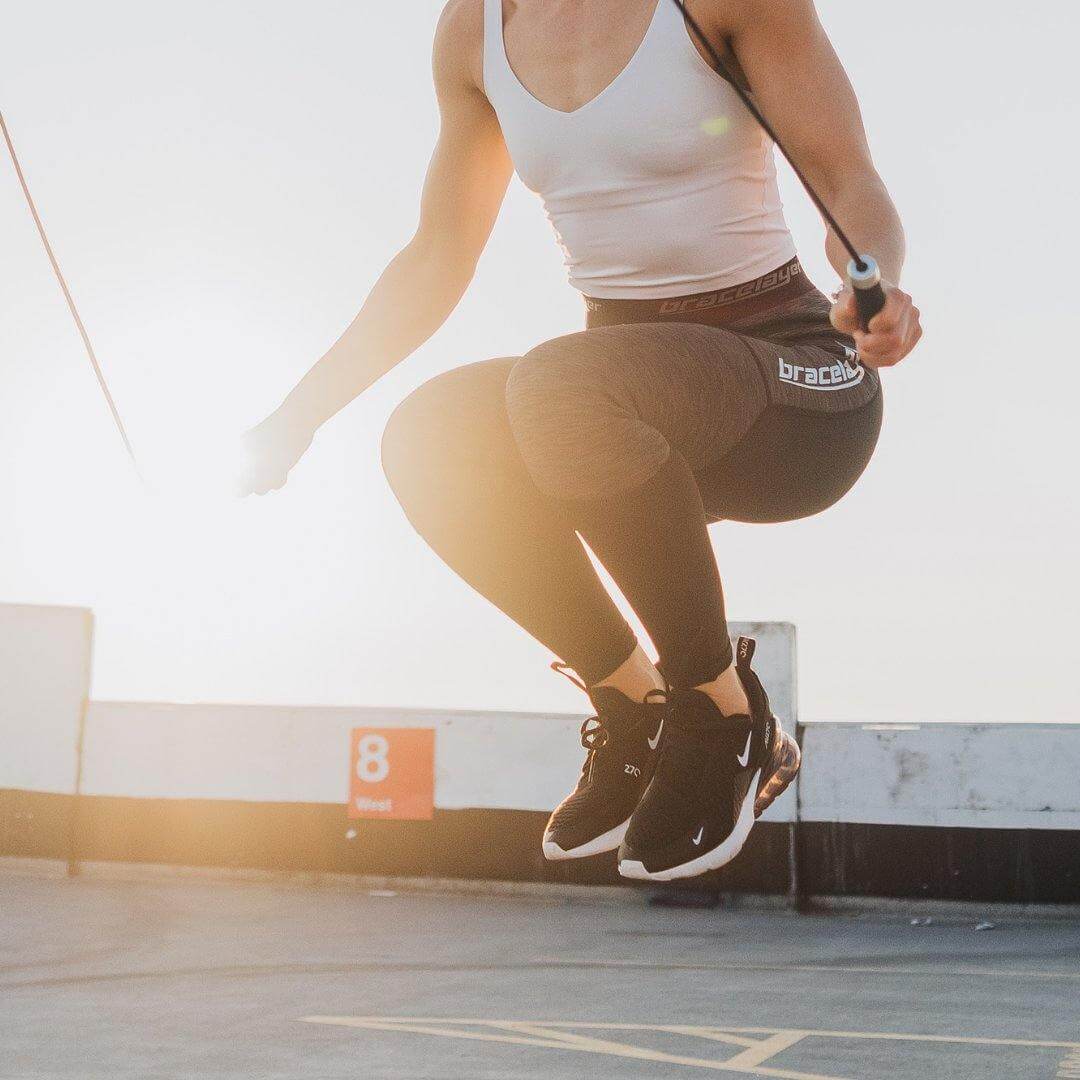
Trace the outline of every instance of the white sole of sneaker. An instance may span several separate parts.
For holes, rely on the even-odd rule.
[[[670,881],[693,877],[722,867],[734,859],[742,849],[756,820],[754,812],[761,772],[759,769],[749,786],[733,830],[723,843],[689,862],[661,871],[651,872],[646,869],[642,862],[634,860],[621,860],[618,867],[620,875],[632,880],[655,881]]]
[[[587,857],[616,850],[622,842],[629,824],[628,820],[604,834],[582,845],[568,850],[564,849],[545,835],[542,846],[544,856],[549,861],[562,861]]]

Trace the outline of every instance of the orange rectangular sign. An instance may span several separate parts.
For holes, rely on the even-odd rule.
[[[406,820],[429,820],[434,816],[434,760],[435,730],[428,728],[358,728],[351,731],[349,817]]]

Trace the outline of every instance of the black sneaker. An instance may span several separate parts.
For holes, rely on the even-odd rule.
[[[588,752],[576,789],[562,801],[552,814],[544,833],[543,850],[546,859],[554,861],[586,857],[616,850],[623,839],[630,818],[652,776],[667,712],[666,697],[662,691],[655,691],[646,703],[637,703],[611,687],[587,687],[572,679],[587,692],[598,715],[588,718],[581,726],[581,743]],[[565,675],[564,665],[553,665]]]
[[[788,787],[800,768],[800,748],[772,716],[766,693],[749,665],[756,645],[751,638],[739,638],[736,668],[751,704],[751,715],[725,717],[707,695],[693,689],[670,694],[671,712],[654,776],[630,822],[619,852],[619,872],[629,879],[665,881],[692,877],[727,865],[741,850],[757,817]]]

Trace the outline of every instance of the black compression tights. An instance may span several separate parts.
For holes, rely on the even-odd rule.
[[[663,671],[673,686],[694,686],[713,679],[732,662],[721,584],[706,525],[715,520],[782,521],[814,514],[835,502],[859,477],[874,447],[882,415],[876,378],[844,364],[842,344],[779,344],[696,323],[654,323],[597,327],[544,344],[523,357],[492,360],[452,370],[417,389],[393,414],[383,440],[383,464],[393,489],[414,527],[454,570],[592,684],[608,676],[634,652],[635,637],[601,583],[578,538],[579,533],[611,574],[653,639]],[[827,391],[804,385],[810,367],[837,385]]]

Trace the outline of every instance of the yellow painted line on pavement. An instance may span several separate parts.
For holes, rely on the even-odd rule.
[[[1059,1064],[1055,1080],[1080,1080],[1080,1048],[1074,1050]]]
[[[386,1031],[402,1031],[478,1041],[527,1045],[628,1058],[646,1061],[775,1078],[779,1080],[846,1080],[841,1077],[754,1065],[734,1065],[729,1062],[671,1054],[623,1043],[591,1038],[557,1030],[547,1022],[532,1024],[528,1022],[479,1020],[467,1021],[395,1021],[390,1018],[372,1018],[313,1016],[301,1018],[307,1022]],[[463,1030],[456,1027],[435,1027],[439,1023],[462,1024],[501,1029],[499,1034]],[[637,1030],[657,1030],[655,1026],[642,1025]],[[770,1052],[769,1057],[778,1052],[781,1047]]]
[[[433,1018],[376,1016],[360,1017],[331,1017],[312,1016],[300,1018],[303,1022],[348,1024],[354,1026],[375,1024],[398,1025],[406,1024],[473,1025],[523,1025],[543,1029],[599,1030],[608,1031],[644,1031],[681,1034],[706,1038],[718,1036],[789,1035],[842,1039],[869,1039],[934,1043],[952,1043],[964,1045],[1009,1046],[1024,1048],[1056,1048],[1080,1051],[1080,1041],[1040,1040],[912,1033],[851,1031],[826,1029],[793,1029],[716,1025],[704,1026],[547,1020],[543,1019],[499,1020],[487,1018]],[[756,1040],[746,1039],[744,1043],[756,1045]]]
[[[826,1080],[815,1075],[787,1070],[762,1070],[754,1068],[800,1040],[803,1036],[796,1034],[794,1038],[787,1033],[762,1040],[753,1040],[753,1047],[745,1049],[735,1057],[721,1061],[710,1059],[692,1058],[615,1042],[586,1037],[569,1032],[552,1032],[567,1040],[570,1048],[625,1057],[727,1071],[735,1071],[774,1076],[801,1077],[807,1080]],[[506,1027],[538,1035],[553,1029],[546,1025],[542,1026],[508,1022],[487,1021],[490,1026]],[[731,1043],[724,1033],[690,1030],[696,1035]]]
[[[501,1042],[558,1049],[565,1048],[565,1043],[554,1038],[527,1038],[523,1036],[496,1035],[435,1026],[440,1023],[468,1023],[484,1027],[485,1021],[412,1021],[353,1017],[311,1016],[300,1019],[304,1022],[374,1030],[397,1031],[493,1042]]]
[[[1080,1048],[1080,1043],[1075,1042],[1019,1039],[952,1036],[920,1034],[838,1031],[822,1030],[803,1031],[803,1035],[842,1039],[870,1039],[894,1041],[913,1041],[927,1043],[941,1043],[984,1046],[1004,1046],[1026,1048]]]
[[[633,960],[574,960],[554,957],[535,960],[538,965],[576,969],[614,969],[678,971],[730,971],[823,974],[851,974],[892,975],[941,978],[982,978],[1080,981],[1080,971],[1015,970],[971,968],[926,968],[891,966],[877,966],[789,964],[778,964],[667,962],[651,964]]]
[[[801,1031],[784,1031],[776,1034],[759,1042],[757,1046],[745,1050],[734,1057],[727,1060],[728,1067],[750,1067],[757,1066],[770,1058],[791,1047],[806,1037]]]
[[[679,1025],[663,1025],[655,1028],[655,1030],[671,1033],[704,1038],[747,1048],[759,1045],[761,1040],[757,1038],[750,1038],[743,1034],[736,1035],[725,1030],[700,1028],[695,1026]],[[613,1025],[611,1029],[615,1030]]]

